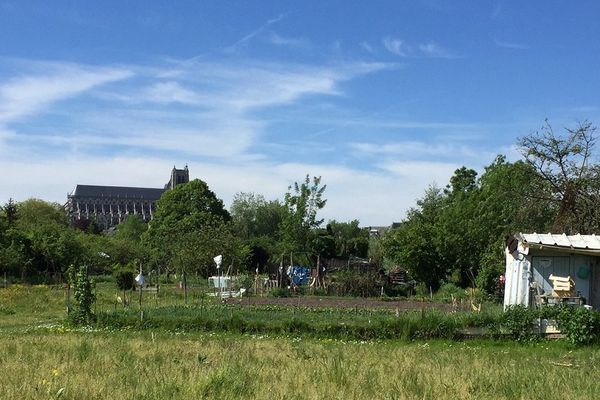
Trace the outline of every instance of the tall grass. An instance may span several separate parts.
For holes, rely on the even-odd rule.
[[[349,342],[318,339],[281,338],[199,334],[184,335],[144,332],[106,334],[0,335],[0,365],[3,371],[0,398],[13,399],[29,399],[52,398],[62,389],[62,399],[374,399],[592,399],[600,390],[600,380],[590,378],[600,374],[600,348],[571,349],[557,343],[522,346],[509,343],[471,342]]]
[[[202,308],[194,307],[169,307],[149,309],[141,320],[139,312],[133,310],[99,313],[96,326],[103,328],[159,329],[174,331],[210,331],[240,333],[298,334],[345,339],[369,340],[374,339],[416,339],[439,338],[452,339],[460,337],[462,329],[477,326],[486,326],[499,319],[499,313],[495,312],[478,314],[466,313],[447,313],[431,310],[403,312],[397,315],[387,310],[317,309],[290,308],[273,306],[241,306],[213,304]]]

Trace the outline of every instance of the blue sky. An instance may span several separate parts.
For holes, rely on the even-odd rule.
[[[288,185],[308,174],[322,176],[329,202],[322,216],[342,220],[359,219],[363,225],[381,225],[400,220],[429,184],[445,185],[455,168],[465,165],[480,170],[500,153],[517,160],[516,138],[539,128],[546,117],[558,129],[586,119],[599,123],[600,3],[593,1],[289,1],[205,1],[201,2],[117,1],[90,2],[0,1],[0,201],[37,197],[62,203],[76,183],[162,187],[172,166],[189,165],[192,177],[203,178],[228,205],[236,191],[254,191],[270,199],[281,198]]]

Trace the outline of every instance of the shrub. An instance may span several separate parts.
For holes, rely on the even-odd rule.
[[[92,306],[95,301],[96,297],[93,291],[93,283],[90,281],[86,266],[80,266],[76,274],[71,273],[72,281],[74,288],[75,307],[73,311],[70,315],[71,322],[77,325],[88,324],[94,320],[94,315],[92,311]]]
[[[600,312],[580,307],[574,309],[567,307],[563,307],[558,313],[556,320],[559,328],[566,336],[569,341],[576,345],[585,345],[594,343],[599,341],[600,337]]]
[[[476,278],[477,287],[483,290],[488,294],[493,296],[499,298],[501,293],[500,280],[499,281],[500,275],[504,273],[504,266],[499,264],[491,264],[487,265],[484,265],[480,270]]]
[[[114,273],[115,277],[116,285],[119,290],[130,290],[135,288],[134,272],[125,270],[121,270]]]
[[[379,296],[381,292],[382,282],[379,274],[375,272],[345,271],[341,271],[335,277],[335,281],[332,285],[332,288],[335,294],[342,296],[367,297],[372,297]]]
[[[457,299],[466,298],[465,290],[452,283],[444,283],[436,293],[436,297],[445,300],[449,300],[453,297]]]
[[[540,337],[539,333],[535,332],[534,327],[535,319],[539,317],[539,312],[536,310],[528,308],[522,305],[517,305],[508,307],[502,317],[501,326],[505,328],[513,339],[521,342],[538,340]]]

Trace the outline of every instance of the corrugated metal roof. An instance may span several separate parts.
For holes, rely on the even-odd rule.
[[[590,235],[583,235],[579,234],[575,235],[557,234],[541,234],[533,233],[529,234],[523,233],[519,233],[516,238],[526,243],[533,243],[548,246],[577,249],[600,250],[600,238],[594,234]]]
[[[115,186],[77,185],[71,196],[76,197],[119,198],[143,199],[148,200],[158,200],[165,190],[156,188],[123,187]]]

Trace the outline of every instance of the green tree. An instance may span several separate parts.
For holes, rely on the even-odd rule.
[[[61,206],[55,203],[50,203],[37,199],[30,199],[16,204],[17,217],[14,221],[13,225],[7,232],[6,249],[1,256],[5,259],[4,263],[13,263],[12,270],[18,269],[22,280],[33,278],[47,280],[51,278],[58,279],[60,275],[65,273],[69,264],[81,262],[85,258],[86,252],[74,231],[69,227],[65,213]],[[18,260],[19,265],[15,266],[11,258]]]
[[[163,194],[157,204],[157,208],[154,218],[150,223],[147,231],[142,235],[144,242],[151,250],[156,262],[164,263],[181,271],[198,273],[205,276],[211,273],[214,266],[213,257],[222,253],[224,257],[224,265],[235,262],[241,263],[242,253],[240,244],[231,231],[230,216],[223,206],[223,202],[210,190],[205,182],[196,179]]]
[[[593,153],[597,140],[595,127],[589,122],[585,121],[572,128],[565,128],[562,134],[555,132],[547,120],[541,130],[524,137],[519,140],[520,149],[528,164],[532,166],[539,178],[545,183],[548,190],[540,191],[535,195],[547,204],[553,204],[557,211],[553,226],[553,231],[573,234],[578,233],[596,233],[600,228],[600,209],[598,205],[600,201],[600,165],[595,163]]]
[[[367,230],[360,228],[358,220],[353,220],[349,222],[339,222],[335,220],[330,220],[327,226],[327,230],[333,238],[335,243],[335,255],[340,258],[348,258],[352,256],[357,257],[366,258],[368,255],[369,241],[369,233]]]
[[[311,180],[308,174],[302,183],[295,182],[293,186],[288,187],[288,191],[285,195],[284,199],[284,203],[288,211],[285,216],[281,224],[281,231],[283,250],[287,252],[309,252],[313,238],[313,230],[320,227],[324,219],[317,219],[318,211],[322,209],[326,204],[327,200],[322,197],[327,185],[321,185],[321,177],[313,177]]]
[[[440,282],[445,278],[448,272],[448,268],[443,259],[443,255],[439,250],[440,244],[443,240],[438,223],[444,204],[444,198],[439,188],[431,185],[426,191],[424,197],[417,201],[417,207],[409,210],[406,218],[397,229],[388,232],[381,242],[385,257],[401,267],[406,268],[414,279],[434,288],[439,287]]]

